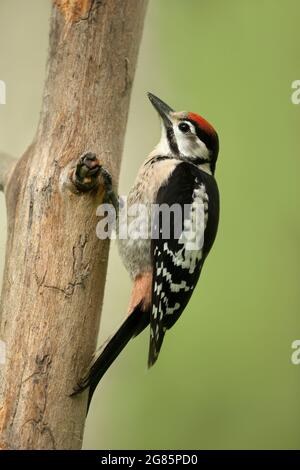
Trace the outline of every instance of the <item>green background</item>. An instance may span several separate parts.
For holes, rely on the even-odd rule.
[[[88,448],[160,449],[299,448],[300,392],[300,367],[291,364],[291,343],[300,337],[299,294],[299,238],[300,233],[299,198],[300,143],[299,138],[300,107],[291,103],[291,83],[300,77],[299,30],[300,5],[298,0],[185,0],[150,0],[131,103],[120,185],[120,194],[127,193],[138,168],[159,137],[159,122],[144,93],[152,91],[175,108],[198,112],[211,121],[219,132],[221,149],[216,173],[221,195],[221,218],[218,236],[192,300],[181,319],[167,336],[160,359],[151,372],[146,370],[148,331],[133,341],[105,377],[95,395],[87,422],[84,446]],[[0,149],[20,156],[33,137],[39,113],[47,50],[50,2],[46,0],[0,0],[0,79],[7,83],[7,104],[0,107]],[[126,312],[130,289],[130,283],[113,244],[110,257],[100,342],[110,333]],[[6,224],[4,199],[1,194],[0,262],[3,268]]]

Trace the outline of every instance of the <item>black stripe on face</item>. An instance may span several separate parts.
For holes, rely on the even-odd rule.
[[[211,134],[204,131],[206,130],[201,129],[197,123],[193,120],[189,119],[185,119],[185,121],[187,121],[193,124],[195,128],[196,133],[199,139],[205,144],[207,148],[211,153],[214,158],[217,158],[218,153],[219,149],[219,142],[217,133],[213,134]]]
[[[173,127],[169,127],[169,125],[166,130],[168,142],[171,150],[174,154],[179,155],[179,151],[176,139],[174,133]]]

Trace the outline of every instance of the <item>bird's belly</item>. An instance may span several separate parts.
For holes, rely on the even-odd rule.
[[[129,238],[127,239],[118,239],[119,250],[123,263],[132,278],[135,279],[138,275],[146,272],[151,271],[151,239],[145,240],[141,239],[135,240]]]
[[[118,239],[119,251],[125,267],[128,271],[133,279],[138,275],[152,270],[151,251],[151,242],[153,206],[156,200],[157,192],[160,187],[172,172],[178,163],[176,159],[169,159],[156,163],[155,170],[152,165],[146,165],[141,168],[135,184],[129,193],[126,205],[127,218],[125,223],[127,230],[127,237],[123,238],[126,231],[119,227],[119,234]],[[137,233],[138,237],[133,236]]]
[[[119,231],[118,242],[120,254],[125,267],[133,279],[140,274],[144,273],[151,270],[151,238],[152,226],[151,209],[152,205],[148,194],[144,192],[140,193],[137,198],[137,193],[135,192],[132,198],[132,192],[128,196],[126,211],[126,217],[120,217],[119,222]]]

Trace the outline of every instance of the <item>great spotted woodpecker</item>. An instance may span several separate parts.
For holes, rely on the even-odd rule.
[[[203,265],[216,237],[219,217],[219,197],[218,188],[214,176],[219,147],[218,135],[212,126],[203,118],[193,112],[176,112],[153,94],[149,93],[149,99],[159,114],[162,122],[162,132],[160,142],[145,161],[129,194],[127,204],[129,208],[135,204],[146,204],[148,208],[146,217],[150,217],[150,208],[151,204],[172,206],[176,204],[183,209],[180,216],[176,221],[179,236],[175,236],[174,218],[169,219],[172,226],[167,238],[163,238],[161,227],[163,221],[161,215],[154,217],[150,237],[137,240],[128,238],[119,240],[119,250],[124,263],[133,281],[133,288],[127,316],[122,324],[106,343],[93,361],[88,372],[78,385],[74,394],[89,388],[89,404],[95,389],[104,374],[129,341],[150,325],[150,342],[148,362],[150,368],[157,360],[166,331],[174,325],[185,308],[198,281]],[[190,247],[190,241],[182,236],[186,226],[192,225],[197,203],[203,208],[203,243],[199,245]],[[105,170],[105,179],[108,193],[111,193],[111,180]],[[153,223],[159,236],[153,237]],[[184,210],[185,205],[189,207],[189,211]]]

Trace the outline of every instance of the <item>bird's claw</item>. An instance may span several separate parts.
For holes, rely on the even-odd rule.
[[[102,179],[104,190],[104,195],[103,202],[112,204],[118,212],[118,198],[115,194],[113,188],[112,177],[109,171],[100,164],[100,162],[94,153],[89,152],[82,155],[79,159],[76,166],[71,174],[71,178],[77,190],[83,192],[91,191],[98,186]]]
[[[89,152],[84,154],[80,157],[73,174],[73,181],[76,187],[81,191],[89,191],[93,189],[98,185],[99,181],[99,176],[102,168],[100,163],[95,154]]]

